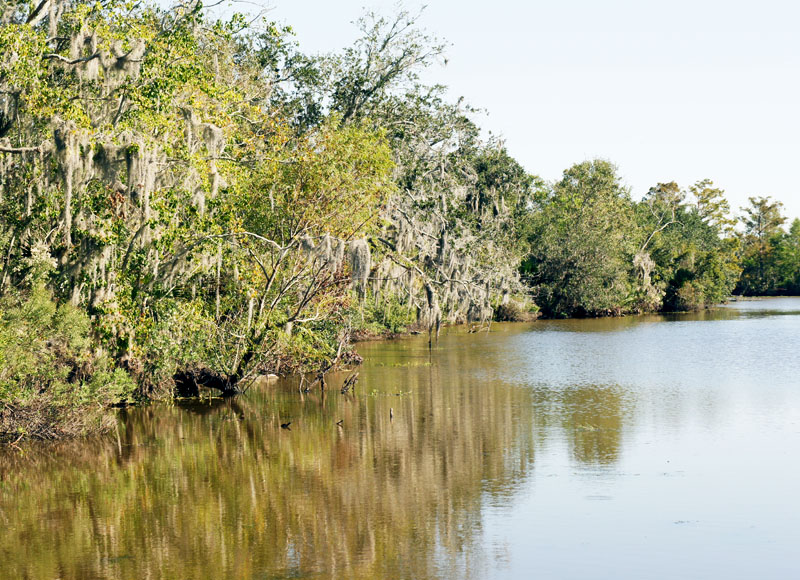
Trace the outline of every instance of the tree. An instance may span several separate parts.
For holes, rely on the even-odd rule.
[[[657,184],[637,207],[637,214],[644,242],[634,260],[640,271],[637,295],[641,310],[651,309],[672,311],[695,310],[724,301],[732,290],[739,273],[735,252],[735,240],[725,235],[723,228],[726,218],[724,209],[727,205],[722,190],[709,188],[712,182],[705,180],[689,188],[696,198],[706,200],[699,203],[686,203],[686,193],[675,183]]]
[[[782,226],[786,220],[781,211],[783,204],[778,201],[773,201],[768,197],[749,197],[750,206],[743,208],[741,220],[744,230],[742,237],[742,256],[743,272],[737,290],[745,295],[769,294],[779,290],[782,277],[777,262],[778,255],[775,250],[783,233]]]
[[[359,20],[362,38],[341,53],[320,59],[327,76],[325,100],[344,126],[364,121],[386,129],[393,156],[398,192],[381,212],[386,225],[378,239],[375,278],[370,290],[375,305],[401,295],[409,308],[416,309],[419,323],[433,330],[443,321],[489,320],[493,307],[524,291],[517,270],[521,253],[510,232],[516,231],[517,217],[530,195],[533,180],[496,140],[481,141],[479,128],[469,119],[470,107],[445,100],[443,87],[422,85],[418,74],[442,53],[443,45],[419,29],[417,16],[403,11],[393,18],[383,18],[371,13]]]
[[[695,199],[695,206],[699,215],[703,222],[716,229],[721,233],[730,233],[736,222],[730,216],[730,206],[724,195],[724,190],[714,187],[713,181],[709,179],[704,179],[697,182],[689,188]]]
[[[784,205],[778,201],[770,202],[771,196],[765,197],[749,197],[750,207],[742,208],[744,214],[741,219],[745,229],[745,235],[751,236],[760,243],[765,243],[773,235],[779,232],[786,219],[780,212]]]
[[[780,237],[780,243],[777,248],[779,269],[782,280],[781,287],[786,289],[791,295],[796,295],[800,294],[800,218],[794,218],[787,234]]]
[[[370,12],[358,19],[357,24],[362,34],[352,47],[346,48],[341,54],[328,57],[323,64],[330,84],[331,110],[339,114],[342,124],[368,117],[392,95],[417,90],[419,70],[431,64],[432,60],[443,52],[443,45],[421,31],[417,24],[420,15],[401,10],[391,19]]]
[[[605,314],[619,312],[625,308],[631,287],[629,274],[635,249],[635,224],[633,218],[633,208],[628,191],[621,184],[614,165],[603,159],[576,164],[564,172],[562,179],[553,186],[546,198],[541,203],[529,241],[529,254],[523,268],[535,290],[541,307],[550,316],[572,316]]]
[[[636,205],[636,221],[639,227],[641,242],[633,258],[633,266],[636,273],[636,285],[634,289],[633,309],[642,312],[658,310],[663,306],[664,286],[663,279],[656,270],[657,264],[651,256],[653,247],[658,247],[659,243],[665,235],[665,231],[678,223],[678,216],[686,193],[674,182],[667,182],[651,187],[641,202]]]
[[[335,319],[341,327],[347,323],[342,317],[350,286],[362,294],[371,271],[371,250],[364,236],[374,231],[380,209],[393,191],[390,151],[383,134],[355,125],[339,128],[336,117],[298,139],[281,132],[272,139],[291,141],[291,148],[281,147],[276,157],[261,160],[230,192],[221,209],[230,228],[221,236],[231,242],[229,259],[240,265],[238,277],[230,283],[240,287],[226,299],[225,317],[215,316],[224,332],[219,335],[226,355],[220,362],[228,371],[228,381],[234,384],[258,369],[258,354],[271,351],[282,340],[290,340],[295,326],[305,325],[307,331]],[[349,336],[337,337],[338,343],[349,343]]]
[[[260,31],[247,30],[243,17],[235,15],[226,21],[207,21],[200,2],[192,1],[164,10],[148,4],[60,2],[49,11],[20,2],[1,14],[0,58],[0,293],[25,293],[33,274],[25,259],[34,246],[56,263],[44,282],[58,301],[67,301],[91,315],[98,344],[145,383],[169,383],[177,371],[201,366],[229,387],[250,374],[274,365],[297,366],[301,360],[312,366],[335,357],[351,299],[351,280],[361,294],[370,274],[370,247],[366,239],[393,189],[391,157],[384,130],[354,119],[343,125],[340,115],[321,120],[323,109],[315,99],[319,70],[312,59],[301,58],[286,37],[290,32],[270,24]]]

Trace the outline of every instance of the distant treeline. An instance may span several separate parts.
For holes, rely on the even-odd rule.
[[[638,202],[632,201],[627,190],[620,185],[613,165],[603,160],[580,163],[565,171],[562,180],[542,191],[529,216],[525,242],[530,251],[521,268],[543,311],[550,316],[592,316],[630,312],[697,310],[723,302],[732,294],[756,295],[797,294],[800,290],[800,220],[795,219],[788,232],[782,228],[787,219],[781,214],[782,204],[767,197],[751,197],[740,218],[733,219],[724,192],[705,179],[683,190],[674,182],[657,184]]]
[[[289,28],[237,14],[224,22],[207,17],[201,2],[189,0],[166,9],[152,3],[127,1],[5,0],[0,17],[0,435],[56,436],[102,424],[102,416],[86,412],[111,402],[172,395],[177,384],[189,395],[200,381],[233,394],[256,373],[306,371],[319,375],[348,359],[353,337],[418,328],[434,335],[443,323],[530,319],[540,311],[550,316],[584,316],[700,308],[723,301],[733,291],[756,294],[798,291],[800,224],[785,233],[779,203],[755,198],[736,229],[721,191],[706,180],[683,190],[673,183],[657,185],[638,203],[620,183],[612,164],[599,160],[576,164],[554,185],[527,173],[497,138],[483,139],[467,104],[447,100],[444,87],[422,84],[418,73],[441,57],[444,46],[418,28],[417,16],[402,11],[390,19],[367,13],[359,22],[362,37],[339,53],[313,56],[300,51]]]

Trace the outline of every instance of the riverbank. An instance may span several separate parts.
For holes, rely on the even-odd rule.
[[[175,378],[175,385],[148,396],[142,393],[129,372],[114,367],[102,351],[91,346],[89,321],[82,313],[66,305],[57,308],[44,291],[33,293],[28,303],[4,304],[3,329],[0,333],[0,358],[4,363],[0,378],[0,443],[9,443],[27,439],[52,440],[79,437],[106,431],[114,426],[114,406],[142,403],[156,399],[199,396],[199,387],[210,389],[218,388],[220,393],[228,395],[238,391],[218,387],[220,375],[211,371],[190,373],[193,388],[181,390]],[[350,346],[361,343],[404,339],[426,333],[424,326],[412,323],[399,332],[372,324],[353,331],[350,336]],[[532,322],[536,320],[554,320],[541,317],[537,310],[497,308],[495,322]],[[338,365],[324,367],[326,372],[335,371],[341,365],[358,366],[364,361],[354,348],[341,353]],[[470,332],[489,331],[491,323],[447,326],[464,326]],[[734,301],[753,302],[772,297],[730,297]],[[215,379],[207,384],[205,376]]]

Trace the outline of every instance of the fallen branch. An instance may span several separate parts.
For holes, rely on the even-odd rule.
[[[341,394],[346,394],[351,388],[355,391],[355,385],[358,380],[359,376],[359,372],[355,372],[346,379],[341,388]]]

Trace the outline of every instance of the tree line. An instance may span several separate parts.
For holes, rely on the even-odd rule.
[[[556,317],[613,315],[626,313],[692,311],[724,302],[733,294],[751,296],[799,293],[800,260],[797,251],[800,220],[795,219],[788,231],[783,228],[782,204],[767,197],[751,197],[739,218],[734,218],[723,191],[706,178],[684,189],[674,182],[656,184],[640,201],[634,201],[617,176],[614,165],[601,159],[579,163],[564,172],[562,179],[542,191],[528,219],[526,242],[530,249],[521,269],[545,314]]]
[[[185,0],[167,8],[144,1],[6,0],[0,6],[0,346],[0,432],[56,436],[53,417],[69,415],[76,431],[102,422],[101,415],[83,412],[96,403],[171,395],[177,386],[192,395],[200,382],[233,394],[258,373],[307,371],[318,374],[354,358],[349,346],[357,336],[417,328],[434,336],[443,323],[527,319],[540,312],[550,316],[585,316],[700,308],[723,301],[734,290],[751,295],[798,291],[798,222],[785,232],[779,203],[755,197],[737,230],[722,192],[705,180],[684,190],[673,183],[656,185],[640,202],[633,201],[610,162],[598,160],[576,164],[552,185],[527,172],[496,137],[483,137],[467,104],[447,99],[445,87],[422,83],[419,73],[442,57],[443,45],[418,27],[418,15],[402,11],[390,18],[368,13],[357,22],[362,35],[354,44],[335,54],[308,55],[294,42],[291,28],[237,14],[225,20],[210,18],[199,0]]]

